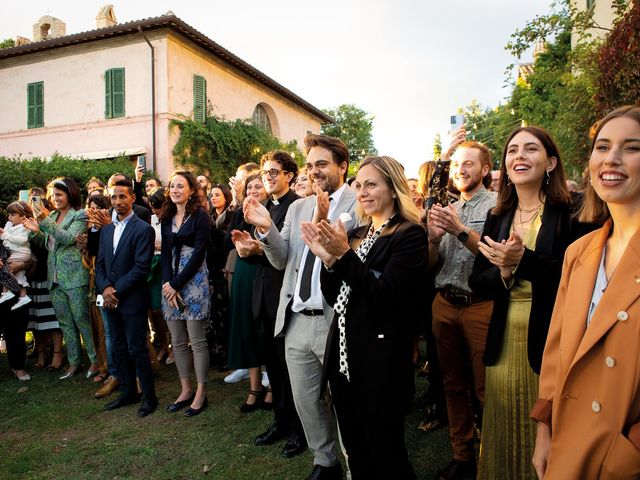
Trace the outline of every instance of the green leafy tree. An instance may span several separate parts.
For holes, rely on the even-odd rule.
[[[122,157],[111,160],[85,160],[63,156],[55,154],[50,160],[40,158],[24,159],[20,157],[12,158],[0,157],[0,208],[5,208],[8,203],[17,200],[19,191],[35,187],[43,188],[53,179],[60,176],[72,177],[79,185],[84,192],[84,184],[93,176],[105,181],[115,172],[122,172],[133,176],[135,163],[126,157]]]
[[[371,155],[376,155],[377,151],[374,145],[372,134],[373,121],[374,117],[363,110],[352,104],[345,104],[333,109],[326,109],[323,111],[336,120],[334,124],[326,124],[321,127],[321,133],[323,134],[341,139],[347,146],[349,150],[351,163],[357,163],[364,158]]]
[[[597,84],[596,95],[596,108],[599,115],[603,115],[614,108],[624,104],[640,104],[640,2],[634,1],[627,14],[619,18],[615,24],[613,30],[607,37],[600,49],[597,62],[600,73]]]
[[[15,42],[13,38],[8,38],[1,41],[0,42],[0,49],[10,48],[15,47]]]
[[[439,159],[440,156],[442,152],[442,141],[440,133],[436,133],[434,137],[433,144],[433,159]]]
[[[259,163],[261,156],[270,150],[281,149],[292,153],[298,164],[302,164],[304,158],[295,140],[284,144],[276,137],[256,126],[249,120],[239,120],[229,121],[212,115],[208,117],[204,124],[188,118],[172,120],[171,126],[180,130],[180,136],[173,150],[174,160],[177,165],[192,168],[198,172],[206,173],[218,181],[224,181],[235,173],[238,166],[244,163],[253,162]]]

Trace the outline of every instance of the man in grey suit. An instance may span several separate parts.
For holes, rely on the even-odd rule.
[[[272,222],[268,210],[257,201],[247,200],[244,206],[245,219],[256,227],[256,238],[261,241],[265,255],[275,268],[285,270],[276,319],[274,336],[285,336],[285,355],[293,392],[294,402],[304,429],[309,448],[314,452],[314,467],[308,480],[338,480],[342,478],[342,471],[335,447],[337,435],[335,423],[328,404],[320,395],[323,362],[328,333],[334,313],[331,305],[326,304],[320,291],[320,277],[321,261],[312,254],[301,238],[300,223],[306,221],[319,221],[326,218],[335,223],[343,213],[348,213],[350,218],[342,217],[347,231],[355,226],[355,193],[345,184],[349,156],[347,147],[339,139],[318,135],[309,135],[305,138],[306,170],[314,183],[317,195],[305,198],[291,204],[280,233]]]

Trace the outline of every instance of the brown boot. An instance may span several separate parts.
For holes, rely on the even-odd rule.
[[[115,390],[119,388],[120,384],[119,380],[113,376],[109,376],[105,381],[103,386],[97,391],[95,392],[94,397],[100,399],[98,398],[103,398],[112,394]]]

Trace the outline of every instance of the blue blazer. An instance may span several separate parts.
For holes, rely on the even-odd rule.
[[[111,286],[115,288],[118,301],[118,311],[123,314],[134,314],[146,312],[150,301],[147,279],[151,269],[151,262],[154,251],[155,233],[152,227],[134,214],[125,227],[115,252],[113,250],[113,239],[115,226],[112,222],[101,229],[100,244],[96,265],[95,278],[97,293],[102,293],[106,287]]]

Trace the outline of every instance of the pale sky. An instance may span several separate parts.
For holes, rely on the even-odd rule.
[[[450,115],[475,98],[486,106],[495,106],[510,93],[503,88],[506,66],[515,61],[503,48],[512,33],[537,15],[548,13],[551,0],[469,0],[447,1],[415,0],[211,0],[156,0],[152,2],[111,0],[119,23],[162,15],[170,10],[184,21],[286,87],[318,108],[332,108],[345,103],[352,103],[374,115],[374,141],[379,153],[392,156],[403,163],[409,176],[415,176],[419,164],[430,158],[434,134],[446,134]],[[95,17],[105,0],[31,0],[11,3],[0,18],[0,39],[21,36],[32,38],[32,26],[43,15],[51,15],[65,22],[68,34],[95,29]]]

